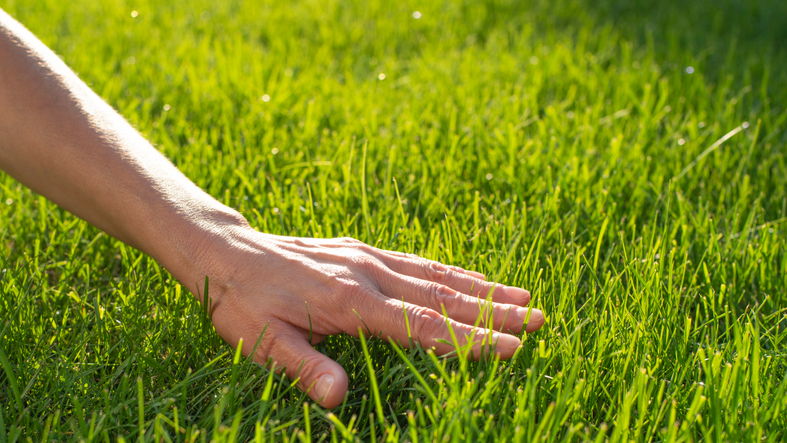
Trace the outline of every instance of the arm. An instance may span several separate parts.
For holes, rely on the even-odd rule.
[[[342,333],[357,335],[360,326],[383,338],[409,343],[406,320],[415,339],[442,354],[454,350],[441,342],[450,339],[448,323],[465,343],[470,340],[477,342],[489,335],[503,358],[511,357],[521,341],[509,332],[534,331],[544,323],[542,312],[521,307],[529,303],[530,293],[520,288],[496,286],[493,295],[494,331],[472,327],[480,313],[477,296],[486,296],[494,287],[479,274],[409,255],[376,249],[352,239],[326,240],[272,236],[252,229],[240,213],[220,203],[194,185],[109,106],[76,77],[60,59],[17,22],[0,10],[0,167],[27,186],[122,241],[152,256],[190,291],[199,296],[206,275],[210,277],[211,318],[218,333],[234,347],[244,338],[243,355],[250,355],[261,332],[266,331],[253,359],[264,364],[270,359],[290,377],[300,377],[300,387],[326,408],[340,404],[347,390],[347,376],[342,367],[311,347],[328,335]],[[480,344],[473,345],[475,355],[483,351]],[[444,305],[449,319],[440,314]]]

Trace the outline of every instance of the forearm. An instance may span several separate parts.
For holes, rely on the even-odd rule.
[[[272,236],[252,230],[240,214],[214,200],[184,176],[79,79],[59,59],[22,26],[0,11],[0,167],[41,194],[119,239],[151,255],[196,295],[205,276],[211,276],[212,321],[218,333],[234,347],[243,341],[242,353],[265,365],[271,358],[277,368],[283,368],[313,399],[330,408],[342,403],[349,383],[342,367],[311,347],[328,335],[368,333],[406,345],[417,342],[442,354],[458,351],[447,343],[470,344],[474,357],[493,350],[505,359],[513,356],[521,342],[515,334],[537,330],[545,321],[542,312],[524,307],[531,299],[527,290],[487,282],[483,275],[398,252],[380,250],[351,239],[304,239]]]
[[[105,102],[88,88],[59,58],[19,24],[0,10],[0,167],[21,182],[73,213],[117,238],[151,255],[183,281],[191,288],[200,278],[198,269],[193,269],[194,256],[200,254],[198,240],[215,235],[225,226],[245,224],[241,215],[221,204],[201,190],[181,173]]]

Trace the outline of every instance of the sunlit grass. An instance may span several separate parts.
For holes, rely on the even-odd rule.
[[[484,272],[497,282],[527,287],[549,320],[511,360],[474,362],[340,336],[326,340],[318,348],[341,363],[351,377],[346,403],[331,412],[313,405],[292,383],[241,358],[215,334],[196,300],[152,260],[106,236],[6,177],[0,178],[0,440],[171,440],[360,441],[713,440],[782,441],[787,435],[787,272],[786,70],[787,4],[776,1],[730,3],[664,1],[652,6],[613,1],[342,2],[338,1],[183,1],[161,2],[4,0],[0,6],[27,25],[201,187],[244,214],[255,228],[276,234],[326,237],[350,235],[382,248],[405,251]]]

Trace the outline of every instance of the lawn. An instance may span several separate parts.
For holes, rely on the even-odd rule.
[[[466,0],[431,2],[360,0],[228,1],[0,0],[0,7],[25,24],[194,181],[218,199],[243,213],[256,229],[276,234],[325,237],[352,236],[381,248],[410,252],[484,273],[497,282],[528,288],[548,324],[526,338],[513,360],[468,361],[462,352],[443,358],[423,349],[402,349],[373,338],[331,337],[317,347],[348,370],[351,389],[343,405],[331,411],[316,406],[288,380],[241,357],[217,336],[199,303],[152,259],[93,228],[4,175],[0,175],[0,442],[29,441],[447,441],[782,441],[787,438],[787,252],[787,1]]]

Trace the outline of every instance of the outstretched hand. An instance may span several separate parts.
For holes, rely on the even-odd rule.
[[[531,300],[527,290],[488,283],[482,274],[424,259],[410,254],[381,250],[350,238],[328,239],[296,238],[264,234],[247,227],[238,226],[221,233],[222,238],[202,254],[212,272],[210,278],[211,317],[217,331],[228,343],[236,347],[243,338],[242,353],[247,356],[254,352],[253,359],[260,364],[272,363],[292,378],[299,378],[298,386],[322,406],[330,408],[342,403],[348,388],[347,375],[340,365],[312,347],[329,335],[344,333],[357,336],[360,329],[367,333],[408,346],[412,341],[443,354],[453,351],[449,325],[461,345],[471,343],[473,356],[478,357],[489,343],[494,344],[494,352],[502,358],[510,358],[522,341],[513,334],[536,331],[544,322],[543,312],[523,307]],[[490,307],[493,321],[489,329],[474,326],[482,315],[488,319]],[[491,294],[491,303],[483,301]]]
[[[541,311],[524,309],[531,296],[526,290],[487,283],[482,275],[410,255],[376,249],[353,239],[316,240],[274,236],[254,231],[240,214],[218,202],[192,183],[84,83],[61,60],[19,23],[0,10],[0,168],[40,193],[113,236],[151,255],[195,294],[205,293],[198,282],[208,276],[212,320],[219,334],[234,347],[243,339],[242,353],[265,365],[270,359],[290,377],[298,377],[300,387],[324,407],[335,407],[343,401],[349,381],[341,366],[311,347],[328,335],[342,333],[358,335],[359,329],[406,346],[413,341],[442,353],[452,352],[450,329],[458,336],[460,346],[471,343],[475,357],[485,351],[483,342],[494,344],[494,352],[505,358],[511,357],[521,342],[515,334],[537,330],[545,321]],[[472,325],[491,307],[493,324],[478,328]],[[264,330],[259,346],[254,347]]]

